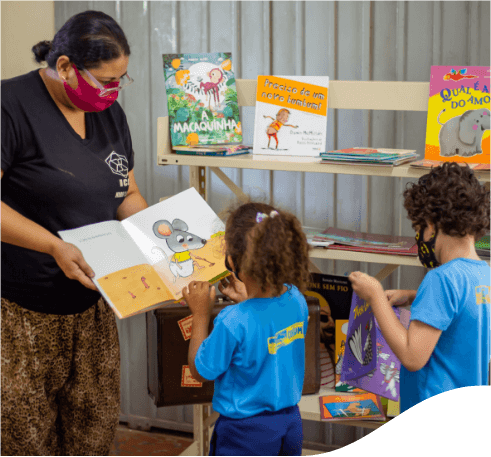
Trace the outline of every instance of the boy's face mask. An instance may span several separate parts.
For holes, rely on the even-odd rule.
[[[415,238],[418,246],[418,257],[422,265],[427,268],[435,268],[441,265],[436,258],[435,253],[435,247],[436,241],[437,231],[433,234],[429,241],[425,242],[423,237],[424,231],[424,227],[416,234]]]

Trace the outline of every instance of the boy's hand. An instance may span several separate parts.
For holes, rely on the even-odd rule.
[[[348,278],[351,281],[353,289],[356,293],[361,299],[371,303],[371,302],[375,301],[377,297],[384,296],[384,291],[382,286],[380,282],[375,278],[364,273],[358,271],[350,274]]]
[[[385,293],[388,301],[391,306],[399,306],[410,305],[414,299],[417,291],[411,290],[386,290]]]
[[[208,317],[212,310],[215,303],[216,294],[216,290],[209,282],[203,281],[192,281],[188,286],[183,288],[182,291],[183,296],[187,303],[194,317],[195,316],[206,316]]]
[[[236,278],[235,274],[232,274],[221,280],[218,286],[219,291],[228,297],[228,298],[237,303],[240,302],[245,301],[248,297],[246,288],[243,282],[242,282]]]

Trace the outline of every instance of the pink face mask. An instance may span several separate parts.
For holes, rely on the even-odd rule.
[[[86,112],[100,112],[110,107],[117,99],[119,91],[115,91],[107,96],[101,97],[98,95],[101,89],[92,87],[80,74],[77,68],[73,64],[73,67],[77,75],[78,85],[77,89],[71,88],[65,80],[64,83],[64,88],[71,102],[79,109]],[[116,81],[103,86],[108,89],[119,86],[119,81]]]

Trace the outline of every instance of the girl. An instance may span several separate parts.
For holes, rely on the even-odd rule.
[[[301,455],[303,437],[302,424],[298,407],[303,385],[305,357],[304,336],[307,330],[308,310],[303,293],[309,278],[309,247],[299,221],[291,214],[260,203],[246,203],[233,212],[226,223],[226,266],[233,274],[226,280],[222,280],[219,290],[239,304],[223,309],[215,320],[213,332],[208,336],[210,313],[215,301],[215,289],[205,282],[192,282],[182,292],[193,314],[193,325],[188,360],[192,375],[199,381],[216,380],[212,407],[221,414],[216,423],[210,446],[210,455]]]
[[[444,163],[421,178],[404,192],[404,205],[415,229],[420,261],[426,268],[435,268],[428,273],[417,291],[383,291],[381,284],[374,278],[360,272],[354,272],[350,276],[354,291],[371,305],[385,339],[402,364],[400,389],[401,395],[401,412],[430,397],[455,388],[488,384],[490,353],[490,267],[477,256],[474,242],[490,229],[490,193],[477,179],[469,167],[462,167],[455,163]],[[397,319],[390,305],[411,304],[411,323],[407,331]]]

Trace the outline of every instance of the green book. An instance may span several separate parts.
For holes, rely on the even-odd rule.
[[[478,249],[489,250],[490,248],[490,235],[487,235],[485,236],[475,243],[475,248]]]

